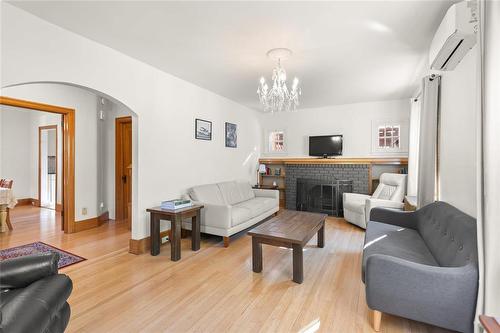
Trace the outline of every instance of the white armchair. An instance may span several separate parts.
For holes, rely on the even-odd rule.
[[[370,216],[371,209],[377,207],[382,207],[396,209],[403,209],[404,206],[403,201],[406,191],[406,183],[407,175],[403,174],[383,173],[380,178],[380,183],[372,196],[354,193],[344,193],[343,198],[344,217],[346,221],[359,226],[365,229]]]

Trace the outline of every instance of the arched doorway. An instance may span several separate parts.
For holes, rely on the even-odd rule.
[[[8,97],[0,96],[0,105],[12,107],[59,114],[62,116],[63,147],[62,148],[62,178],[63,182],[62,199],[62,222],[61,226],[65,233],[71,233],[75,232],[74,206],[74,199],[75,195],[74,186],[75,162],[75,112],[73,109],[57,106],[18,99]]]
[[[114,123],[114,118],[126,116],[131,117],[135,132],[137,127],[137,115],[121,102],[106,94],[87,87],[61,82],[30,82],[30,83],[11,85],[2,89],[4,94],[15,98],[2,98],[5,100],[24,100],[25,104],[33,110],[40,105],[51,106],[55,108],[59,105],[64,105],[61,109],[73,109],[73,130],[75,135],[71,152],[77,156],[73,156],[73,188],[67,186],[63,187],[74,193],[63,194],[64,199],[63,210],[65,215],[64,222],[64,231],[70,233],[88,229],[101,224],[101,218],[109,216],[114,220],[115,212],[115,195],[108,195],[104,193],[114,191],[114,181],[115,177],[113,164],[113,174],[107,174],[103,165],[108,166],[114,162],[114,147],[103,147],[103,143],[94,137],[96,136],[107,139],[110,132],[114,140],[114,128],[106,127],[103,123]],[[97,105],[96,113],[86,119],[82,119],[82,108],[72,102],[71,98],[47,100],[43,93],[47,86],[55,86],[81,90],[96,96],[92,106]],[[95,151],[99,163],[86,161],[87,157],[83,157],[85,152]],[[82,125],[85,121],[89,124],[89,118],[99,124],[87,134],[88,128]],[[132,177],[132,198],[136,198],[135,194],[137,187],[137,177]],[[135,163],[131,163],[129,172],[133,175]],[[132,161],[137,161],[137,153],[134,149]],[[89,175],[89,169],[95,169],[96,176]],[[30,92],[35,91],[35,93],[25,94],[23,91],[30,87]],[[82,145],[82,142],[93,141],[98,143]],[[65,178],[72,174],[68,172],[62,172]],[[107,181],[112,178],[113,183],[106,185]],[[88,186],[89,183],[94,183],[94,187]],[[129,218],[133,221],[133,212]],[[113,161],[107,159],[112,156]],[[68,180],[62,181],[66,185]],[[130,206],[134,207],[133,200]],[[91,207],[94,202],[96,207]],[[134,135],[134,141],[138,136]],[[84,201],[86,195],[88,201]],[[133,148],[138,146],[134,143]],[[75,164],[77,169],[75,174]],[[87,174],[82,176],[82,172]]]

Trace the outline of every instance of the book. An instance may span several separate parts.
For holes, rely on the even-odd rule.
[[[192,204],[191,200],[187,199],[173,199],[175,200],[162,201],[160,207],[163,209],[174,210],[188,207],[192,206]]]
[[[177,210],[193,206],[191,203],[190,204],[186,204],[177,206],[173,206],[161,205],[160,207],[161,209],[172,210]]]

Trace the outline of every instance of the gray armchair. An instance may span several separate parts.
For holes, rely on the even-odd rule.
[[[473,332],[473,325],[478,287],[478,274],[476,228],[476,220],[444,202],[435,202],[415,212],[403,212],[379,208],[373,209],[366,231],[362,265],[362,279],[366,287],[366,296],[368,307],[374,311],[374,329],[378,331],[382,312],[387,313],[461,332]]]

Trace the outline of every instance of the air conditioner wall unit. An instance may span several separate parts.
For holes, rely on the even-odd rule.
[[[432,41],[429,53],[429,61],[432,69],[444,71],[453,70],[468,52],[476,43],[476,34],[478,22],[476,10],[477,6],[476,1],[464,1],[453,5],[449,8],[439,27],[436,32]]]

